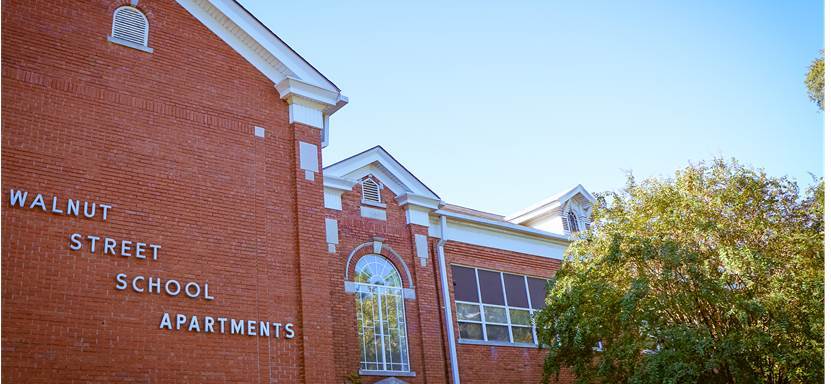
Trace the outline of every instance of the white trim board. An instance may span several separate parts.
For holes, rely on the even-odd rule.
[[[567,240],[563,240],[564,236],[528,228],[521,231],[506,225],[494,225],[484,220],[471,220],[466,217],[445,215],[447,217],[446,236],[447,240],[473,245],[532,255],[559,260],[563,260],[564,254],[569,242]],[[428,231],[430,237],[439,238],[441,234],[440,224],[438,218],[432,217]]]

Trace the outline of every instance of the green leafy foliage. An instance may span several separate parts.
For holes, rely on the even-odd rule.
[[[821,53],[819,58],[815,59],[810,66],[805,78],[805,84],[808,91],[809,98],[822,110],[824,110],[824,52]]]
[[[687,166],[671,179],[650,179],[637,183],[632,176],[623,191],[600,194],[594,211],[595,225],[571,244],[562,268],[556,275],[544,308],[537,318],[541,341],[550,347],[545,363],[546,382],[563,369],[571,369],[581,383],[609,382],[648,383],[821,383],[823,370],[823,251],[824,229],[823,182],[818,182],[801,196],[795,183],[785,178],[771,178],[762,171],[721,159]]]

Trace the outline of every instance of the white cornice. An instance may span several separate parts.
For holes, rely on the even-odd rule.
[[[569,244],[569,240],[563,236],[546,232],[523,227],[456,213],[439,210],[433,214],[444,214],[447,219],[444,236],[447,240],[481,247],[497,249],[559,260],[563,260],[567,248]],[[431,237],[440,237],[442,233],[439,217],[431,216],[428,232]]]
[[[443,216],[460,221],[501,230],[548,240],[552,240],[561,243],[568,244],[571,240],[568,236],[545,231],[520,225],[502,221],[491,220],[474,216],[452,212],[440,209],[433,212],[433,214]]]
[[[341,94],[341,90],[319,72],[234,0],[177,0],[179,4],[275,84],[281,98],[292,105],[301,98],[307,101],[291,109],[290,114],[298,115],[297,121],[327,130],[329,117],[349,102],[348,98]],[[324,132],[323,138],[324,146],[328,139],[328,133]]]
[[[314,85],[292,77],[287,77],[278,82],[275,86],[282,99],[292,102],[291,98],[302,98],[306,102],[300,101],[305,105],[313,108],[330,115],[348,103],[348,98],[337,92]]]
[[[207,4],[221,12],[221,14],[233,24],[223,23],[227,29],[238,29],[248,36],[251,41],[247,42],[251,49],[261,49],[263,55],[275,60],[274,64],[278,64],[288,69],[291,73],[286,75],[304,80],[309,83],[338,92],[340,91],[332,82],[327,79],[312,66],[246,10],[240,4],[233,0],[179,0],[180,3],[189,2],[202,3],[199,5],[205,9]],[[276,84],[279,80],[272,79]]]
[[[443,203],[441,200],[428,197],[411,193],[405,193],[400,195],[395,198],[399,205],[400,206],[412,205],[430,209],[438,209]]]
[[[328,188],[333,189],[344,191],[351,191],[355,183],[354,181],[336,177],[324,175],[324,180],[323,182],[324,188]]]

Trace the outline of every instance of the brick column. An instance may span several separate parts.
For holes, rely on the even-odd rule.
[[[421,334],[422,358],[424,371],[420,375],[425,383],[448,383],[447,373],[449,368],[445,354],[445,343],[441,319],[443,315],[439,304],[441,299],[440,292],[436,289],[439,285],[436,279],[436,262],[432,255],[428,233],[428,227],[416,224],[408,224],[410,238],[412,242],[414,259],[411,264],[415,266],[413,273],[417,292],[416,296]],[[417,236],[424,236],[426,258],[422,260],[417,242]],[[426,265],[421,265],[423,260]]]
[[[331,257],[326,248],[323,197],[323,177],[320,171],[321,157],[320,145],[321,129],[298,123],[291,123],[294,134],[295,181],[297,229],[297,260],[299,272],[300,304],[301,311],[299,336],[302,340],[302,359],[304,383],[336,383],[335,364],[331,311],[332,304],[329,289],[330,285],[329,264]],[[315,150],[315,164],[310,165],[308,154],[302,152]]]

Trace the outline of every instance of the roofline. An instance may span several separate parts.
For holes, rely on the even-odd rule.
[[[333,167],[339,164],[377,149],[379,149],[385,154],[391,158],[394,162],[435,196],[442,200],[440,196],[416,176],[380,145],[375,146],[361,152],[338,161],[323,168],[324,170],[328,168]]]
[[[244,6],[237,0],[231,0],[257,22],[261,26],[264,28],[289,49],[293,53],[298,57],[323,78],[339,92],[343,91],[333,82],[308,61],[294,49],[275,33],[258,18],[255,16]]]
[[[563,204],[563,199],[570,198],[575,194],[580,193],[586,195],[590,203],[595,203],[596,200],[581,183],[567,190],[554,195],[510,215],[505,216],[505,220],[513,222],[523,217],[531,214],[540,209],[547,209],[549,205],[556,203]],[[524,221],[533,217],[530,217],[520,221]],[[554,205],[551,209],[557,208]]]
[[[440,209],[433,212],[433,214],[481,225],[497,228],[511,232],[515,232],[556,241],[567,244],[571,243],[571,237],[520,225],[508,222],[497,221],[448,211]]]

